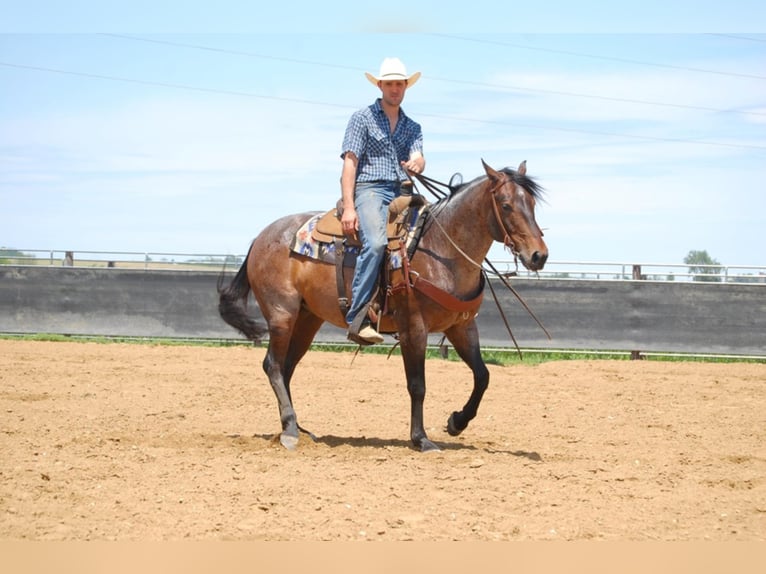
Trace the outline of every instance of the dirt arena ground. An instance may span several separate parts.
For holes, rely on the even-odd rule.
[[[345,540],[428,541],[559,540],[766,541],[766,364],[663,363],[648,361],[573,361],[491,368],[492,380],[478,416],[460,438],[449,437],[444,428],[448,414],[466,402],[471,376],[462,362],[428,361],[427,429],[443,451],[421,455],[409,443],[409,405],[400,358],[363,354],[311,352],[296,372],[293,393],[300,422],[317,436],[318,443],[303,435],[297,451],[286,452],[273,437],[279,429],[276,401],[260,367],[265,349],[246,347],[215,348],[0,340],[0,540]]]

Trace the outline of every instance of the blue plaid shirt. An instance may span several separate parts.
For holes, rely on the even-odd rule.
[[[352,115],[348,123],[344,137],[342,159],[348,151],[353,152],[358,159],[356,182],[380,181],[405,181],[409,179],[399,162],[407,161],[413,152],[418,151],[422,153],[423,143],[421,126],[407,116],[401,108],[395,131],[391,134],[389,121],[382,108],[380,97],[371,105],[359,110]]]

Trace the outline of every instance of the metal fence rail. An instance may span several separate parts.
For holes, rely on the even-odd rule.
[[[12,250],[0,248],[0,265],[58,266],[108,268],[195,270],[211,270],[220,271],[224,264],[228,267],[238,266],[244,259],[246,255],[198,254],[190,253],[156,252],[69,251],[59,250]]]
[[[740,265],[712,265],[704,266],[704,272],[691,272],[689,267],[701,267],[682,264],[607,262],[585,261],[548,261],[544,270],[536,274],[523,270],[518,271],[518,277],[532,277],[536,276],[550,278],[598,280],[604,279],[611,280],[691,281],[702,281],[732,283],[753,283],[766,285],[766,266]],[[512,271],[513,262],[500,262],[497,266],[499,270]]]
[[[498,271],[521,279],[540,278],[582,280],[638,280],[687,282],[692,281],[703,281],[729,283],[748,283],[766,285],[766,266],[744,265],[713,265],[705,266],[704,272],[690,272],[690,265],[641,262],[635,263],[587,261],[548,261],[544,270],[534,273],[521,269],[511,260],[498,260],[493,263]],[[183,270],[197,271],[206,270],[220,272],[224,266],[229,269],[238,267],[245,258],[245,254],[230,254],[151,252],[71,251],[53,249],[49,250],[31,249],[20,250],[0,248],[0,265],[72,266],[77,267]]]

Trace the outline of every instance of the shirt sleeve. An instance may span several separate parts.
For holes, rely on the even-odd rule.
[[[410,157],[414,152],[420,152],[421,155],[423,155],[423,139],[422,130],[420,124],[413,122],[414,126],[414,136],[410,147],[409,153]]]
[[[365,147],[367,129],[360,112],[355,112],[351,117],[347,125],[343,140],[340,158],[344,158],[347,152],[353,152],[357,158],[362,157]]]

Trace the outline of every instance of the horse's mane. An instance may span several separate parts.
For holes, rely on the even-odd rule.
[[[515,169],[509,167],[505,167],[497,171],[505,174],[512,182],[523,187],[537,200],[542,200],[544,193],[544,188],[536,181],[532,177],[518,173]],[[487,179],[488,175],[481,175],[469,181],[450,188],[451,193],[447,196],[439,200],[436,204],[444,204],[461,192],[474,186]]]
[[[536,199],[543,199],[544,189],[536,180],[529,176],[520,174],[515,170],[507,167],[500,170],[501,172],[506,174],[514,183],[523,187]]]

